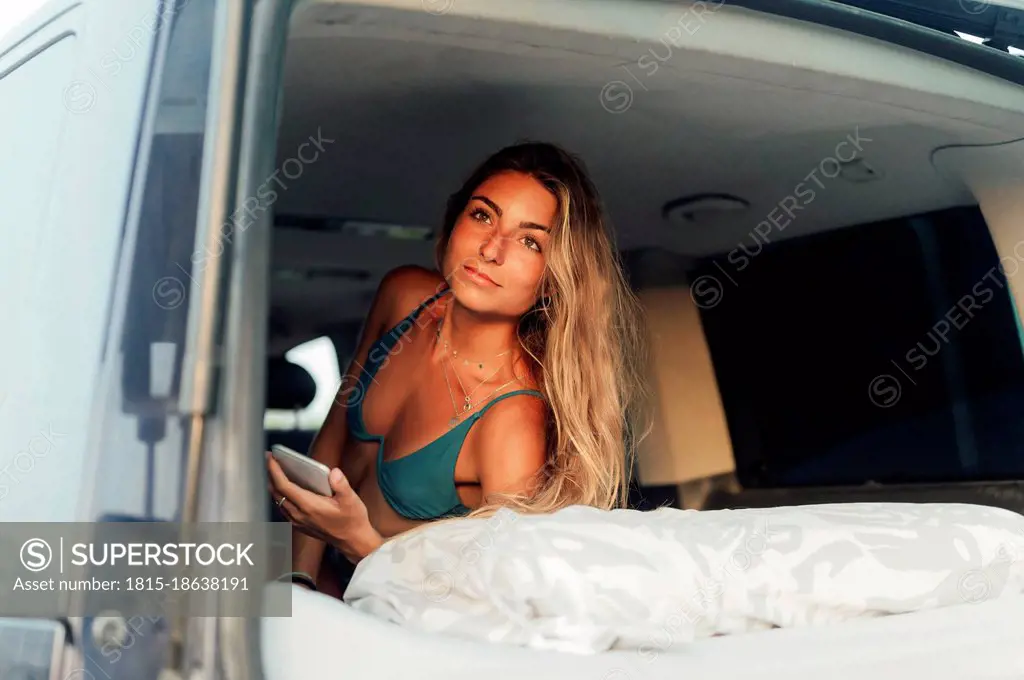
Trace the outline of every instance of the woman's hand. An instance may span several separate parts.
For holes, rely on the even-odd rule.
[[[268,452],[266,456],[269,479],[268,489],[281,512],[297,530],[335,547],[352,562],[356,563],[382,545],[383,539],[370,523],[365,505],[352,488],[339,468],[330,470],[329,481],[334,497],[325,497],[306,490],[288,480],[276,460]]]

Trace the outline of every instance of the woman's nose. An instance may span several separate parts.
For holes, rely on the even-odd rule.
[[[487,261],[492,261],[498,264],[502,263],[504,256],[504,252],[507,245],[507,237],[494,233],[482,242],[479,253],[482,258]]]

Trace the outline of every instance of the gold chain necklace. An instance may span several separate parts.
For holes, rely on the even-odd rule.
[[[444,365],[442,365],[443,372],[452,403],[454,415],[449,422],[449,426],[453,427],[458,423],[460,414],[450,382]]]
[[[452,357],[459,359],[458,351],[452,347],[447,340],[441,337],[441,332],[443,324],[443,318],[438,324],[436,335],[437,339],[442,342],[446,353],[450,353]],[[481,371],[485,366],[485,362],[481,361],[472,361],[463,357],[463,365],[476,364]],[[511,348],[495,356],[494,360],[511,353]]]
[[[462,418],[466,416],[471,409],[472,405],[467,396],[465,407],[461,413],[456,404],[453,390],[447,375],[447,371],[445,371],[445,378],[455,414],[449,421],[449,426],[452,427],[456,426]],[[514,378],[497,387],[482,401],[486,402],[499,391],[518,380],[518,378]],[[459,378],[457,372],[455,377]]]
[[[442,367],[447,387],[453,407],[454,415],[449,422],[450,427],[454,427],[465,416],[472,410],[472,394],[501,370],[500,364],[492,374],[482,381],[471,391],[467,393],[454,364],[449,357],[449,344],[443,340],[445,351],[444,357],[448,359],[448,363],[458,382],[462,391],[465,395],[463,408],[460,410],[457,404],[452,386],[448,377],[448,371]],[[519,378],[514,378],[494,389],[483,401],[487,401],[500,390],[517,381]],[[441,323],[438,327],[437,336],[440,340]],[[498,357],[508,354],[511,350],[501,353]],[[484,364],[480,363],[481,369]]]

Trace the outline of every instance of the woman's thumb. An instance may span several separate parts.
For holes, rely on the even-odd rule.
[[[348,489],[348,483],[344,475],[339,468],[333,468],[329,474],[329,485],[336,494],[342,493]]]

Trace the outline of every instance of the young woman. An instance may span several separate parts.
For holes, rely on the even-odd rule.
[[[528,143],[504,148],[485,161],[449,200],[436,251],[439,272],[406,266],[390,272],[380,284],[349,372],[311,450],[312,457],[330,467],[334,498],[320,497],[290,483],[274,460],[268,456],[271,495],[293,527],[293,568],[337,596],[345,585],[335,580],[339,566],[346,571],[390,537],[430,521],[449,517],[486,515],[503,505],[525,512],[551,512],[576,503],[610,509],[625,504],[641,406],[645,349],[639,307],[624,279],[596,192],[579,161],[555,145]],[[324,560],[326,545],[336,549],[348,560]]]

